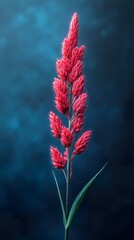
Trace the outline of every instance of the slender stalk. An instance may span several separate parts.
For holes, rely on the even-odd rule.
[[[62,169],[63,174],[65,178],[66,181],[67,177],[64,169]]]
[[[66,218],[68,217],[69,209],[69,195],[70,179],[70,170],[71,154],[71,147],[68,147],[68,155],[67,168],[67,172],[66,176],[67,174],[66,183]],[[71,124],[72,112],[72,103],[71,105],[72,101],[72,86],[70,86],[69,97],[69,103],[70,107],[69,112],[69,120],[68,125],[69,129],[71,128]],[[65,240],[68,240],[69,238],[69,229],[65,229]]]
[[[65,229],[65,240],[68,240],[69,234],[69,233],[68,229]]]
[[[67,168],[67,172],[66,187],[66,217],[68,217],[69,203],[69,192],[70,178],[70,154],[71,156],[70,151],[70,146],[68,149],[68,157]]]

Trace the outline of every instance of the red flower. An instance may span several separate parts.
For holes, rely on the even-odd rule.
[[[91,136],[91,131],[89,130],[85,132],[84,132],[78,140],[76,141],[75,146],[75,150],[73,152],[74,155],[79,154],[81,154],[87,147],[88,142]]]
[[[60,112],[64,114],[68,114],[69,106],[68,98],[67,95],[59,91],[56,96],[55,99],[55,105],[56,107],[59,111]]]
[[[60,92],[67,95],[67,89],[66,82],[62,80],[60,80],[56,78],[54,78],[53,87],[53,89],[56,95]]]
[[[72,122],[71,127],[72,130],[76,133],[77,133],[82,130],[82,127],[84,122],[84,118],[83,114],[78,114],[74,119]]]
[[[72,47],[73,48],[77,46],[78,42],[78,28],[79,26],[78,21],[78,17],[77,13],[74,13],[74,14],[71,21],[68,34],[68,39],[69,39],[71,44],[70,44]]]
[[[72,50],[71,60],[71,64],[74,65],[75,65],[78,60],[82,61],[83,56],[85,48],[85,47],[83,44],[80,48],[76,47]]]
[[[59,168],[63,169],[64,168],[66,164],[66,160],[59,151],[58,149],[51,146],[50,149],[51,156],[52,162],[55,168],[58,168],[61,169]]]
[[[73,105],[73,109],[76,113],[80,114],[78,113],[84,113],[86,106],[86,102],[88,95],[85,93],[81,94],[78,98],[78,100],[77,98]]]
[[[56,65],[56,67],[59,78],[63,80],[64,81],[66,81],[68,77],[69,73],[71,69],[71,67],[70,60],[68,58],[64,57],[61,59],[57,60]]]
[[[68,159],[68,149],[67,146],[64,152],[64,156],[67,161]]]
[[[70,25],[68,34],[66,38],[64,38],[62,45],[62,57],[56,61],[56,67],[58,78],[54,78],[53,88],[55,95],[55,105],[58,111],[62,113],[62,114],[66,114],[69,120],[69,128],[65,127],[62,123],[59,117],[52,112],[51,111],[49,116],[50,122],[51,131],[55,137],[60,138],[61,144],[66,148],[63,155],[59,152],[57,148],[51,147],[50,152],[51,150],[51,154],[53,165],[57,168],[64,168],[66,161],[72,160],[74,155],[82,153],[86,149],[88,141],[91,135],[91,131],[87,131],[76,141],[75,145],[75,149],[71,157],[69,149],[72,145],[73,139],[76,133],[80,132],[82,129],[84,121],[84,113],[86,106],[86,101],[88,96],[86,93],[82,93],[85,85],[85,80],[83,74],[82,76],[82,71],[83,65],[82,61],[85,49],[85,46],[83,45],[79,47],[78,44],[78,17],[77,13],[74,13]],[[72,171],[71,162],[70,164],[70,172]]]
[[[82,62],[79,60],[78,60],[72,69],[72,70],[69,76],[69,82],[72,83],[73,83],[81,76],[82,72]]]
[[[72,92],[75,97],[77,97],[81,95],[83,91],[84,85],[85,85],[84,76],[80,76],[74,83],[72,88]]]
[[[67,38],[66,37],[63,41],[62,46],[62,56],[68,58],[70,58],[72,53],[72,46],[70,44],[70,40]]]
[[[50,112],[49,116],[50,122],[50,126],[52,134],[53,132],[54,137],[59,138],[60,138],[61,134],[62,127],[62,123],[60,119],[55,113],[51,112]]]
[[[64,147],[69,147],[71,144],[73,139],[73,135],[71,131],[67,128],[63,126],[62,128],[61,137],[61,142]]]

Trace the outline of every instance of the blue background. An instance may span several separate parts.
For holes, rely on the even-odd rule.
[[[125,0],[81,0],[76,1],[54,0],[0,0],[0,240],[62,240],[64,234],[60,206],[52,174],[52,168],[49,153],[49,146],[54,145],[60,147],[60,143],[52,137],[49,127],[48,115],[50,110],[54,110],[52,85],[53,79],[56,75],[55,63],[61,52],[61,42],[67,34],[69,23],[73,12],[78,11],[80,26],[79,44],[85,44],[86,50],[84,61],[84,72],[86,79],[86,88],[89,98],[84,129],[93,129],[93,135],[87,150],[73,162],[73,172],[71,192],[71,202],[82,187],[101,167],[105,162],[109,163],[106,169],[95,183],[80,209],[71,229],[70,240],[105,240],[134,239],[134,183],[133,108],[133,81],[132,81],[134,58],[132,53],[134,49],[133,18],[133,1]],[[61,172],[56,172],[59,183],[64,193],[64,179]]]

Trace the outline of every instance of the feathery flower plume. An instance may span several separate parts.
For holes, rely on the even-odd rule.
[[[63,169],[64,168],[66,164],[66,160],[65,157],[63,157],[61,153],[60,153],[58,149],[51,146],[50,149],[51,156],[52,162],[55,168]]]
[[[62,57],[56,61],[56,66],[58,78],[54,78],[53,88],[55,95],[55,105],[58,111],[64,114],[68,117],[69,124],[68,128],[64,126],[58,116],[51,112],[49,116],[50,122],[51,131],[56,138],[60,138],[61,143],[66,149],[64,153],[66,156],[67,162],[70,162],[71,156],[70,150],[73,146],[73,140],[76,134],[81,131],[84,121],[84,113],[86,106],[87,94],[83,93],[85,82],[84,77],[82,74],[82,69],[83,65],[82,62],[83,56],[85,49],[84,45],[78,47],[78,16],[75,12],[70,23],[69,31],[67,37],[63,39],[62,48]],[[76,145],[78,150],[78,145],[79,141]]]
[[[64,147],[69,147],[71,144],[73,139],[73,135],[71,131],[69,129],[64,126],[62,127],[61,138],[61,142]]]
[[[51,131],[54,136],[54,137],[59,138],[61,137],[62,125],[62,123],[60,119],[56,114],[51,111],[50,112],[49,117],[50,121],[50,125]]]
[[[74,83],[72,88],[72,92],[75,97],[77,97],[81,95],[83,91],[85,83],[84,78],[84,76],[80,76]]]
[[[85,47],[83,44],[80,48],[76,47],[72,50],[71,63],[71,64],[75,65],[78,60],[82,61],[83,55],[84,55]]]
[[[72,54],[72,47],[70,43],[70,40],[68,38],[64,38],[62,45],[62,56],[66,58],[70,59],[70,57]]]
[[[86,102],[88,95],[85,93],[81,94],[79,96],[76,100],[73,105],[73,108],[74,112],[79,113],[77,114],[82,113],[80,114],[84,113],[86,106]]]
[[[68,38],[70,42],[70,44],[72,47],[73,48],[77,46],[78,42],[78,29],[79,25],[78,21],[78,17],[77,13],[74,13],[74,14],[70,23],[70,26],[68,34]]]
[[[66,97],[68,93],[67,90],[66,82],[62,80],[60,80],[56,78],[54,78],[53,87],[53,89],[56,95],[58,95],[59,91],[60,92],[66,95]]]
[[[81,76],[82,72],[82,61],[78,60],[74,66],[73,67],[71,72],[69,76],[69,79],[70,83],[73,83]]]
[[[62,198],[56,177],[54,173],[53,173],[57,188],[61,204],[63,215],[65,230],[65,240],[68,240],[68,233],[70,225],[79,207],[82,200],[86,194],[90,185],[104,168],[104,167],[89,181],[78,195],[75,200],[71,209],[69,207],[69,196],[70,182],[72,174],[72,160],[76,154],[80,154],[86,149],[91,136],[91,130],[86,131],[75,141],[76,134],[81,131],[83,126],[84,120],[84,114],[86,107],[86,103],[88,95],[83,92],[85,84],[85,80],[82,72],[83,68],[83,64],[82,62],[85,49],[84,45],[78,47],[78,17],[77,13],[74,13],[70,25],[68,34],[66,38],[64,38],[62,45],[62,54],[61,59],[56,60],[56,67],[58,78],[54,78],[53,88],[55,95],[55,106],[60,113],[64,114],[68,121],[68,127],[63,126],[62,122],[56,114],[51,111],[49,115],[51,132],[53,133],[54,137],[59,138],[61,143],[64,148],[63,155],[56,147],[50,147],[51,158],[54,167],[58,169],[62,169],[65,177],[66,183],[66,200],[64,205]],[[64,169],[66,165],[66,169]]]
[[[64,114],[68,114],[69,108],[69,104],[67,95],[63,93],[60,91],[56,94],[55,101],[55,105],[58,111]]]
[[[68,77],[69,73],[71,69],[70,60],[68,58],[64,57],[61,59],[57,60],[56,65],[57,71],[59,78],[63,80],[64,81],[66,81]]]
[[[83,124],[84,122],[84,118],[83,114],[78,114],[73,120],[71,126],[71,130],[72,128],[73,132],[77,133],[81,131],[82,129]]]
[[[56,61],[56,66],[58,78],[54,78],[53,88],[55,95],[55,105],[58,111],[63,114],[67,115],[69,123],[68,128],[64,126],[58,116],[51,112],[49,116],[50,122],[51,131],[55,137],[60,138],[61,143],[66,149],[64,155],[69,156],[66,158],[69,165],[70,165],[71,154],[71,150],[70,150],[73,146],[73,140],[76,134],[81,131],[84,121],[84,113],[86,106],[87,94],[82,92],[84,88],[85,82],[84,77],[82,74],[82,69],[83,65],[82,62],[83,56],[85,49],[84,45],[78,47],[78,17],[77,13],[74,13],[70,25],[68,34],[66,38],[64,38],[62,45],[62,57]],[[80,139],[76,142],[75,146],[78,150],[78,143],[83,144],[83,137],[80,142]],[[84,138],[86,142],[88,134],[86,134]],[[74,153],[78,152],[75,148]]]
[[[79,154],[81,154],[87,147],[88,142],[91,136],[91,131],[88,131],[84,132],[80,138],[79,138],[75,144],[75,150],[73,152],[74,155]]]

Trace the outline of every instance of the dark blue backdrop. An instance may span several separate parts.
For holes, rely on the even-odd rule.
[[[86,112],[86,118],[84,129],[93,129],[93,135],[87,151],[74,162],[71,195],[72,200],[85,183],[96,173],[105,162],[109,162],[108,166],[92,188],[83,205],[80,209],[76,219],[72,226],[70,240],[120,240],[134,240],[134,189],[133,185],[134,179],[134,165],[132,152],[133,148],[132,140],[133,122],[133,84],[131,80],[134,60],[132,52],[134,40],[133,27],[133,1],[125,0],[79,0],[75,1],[55,0],[0,0],[0,240],[63,240],[63,234],[62,217],[57,193],[51,171],[52,167],[50,162],[49,151],[50,144],[60,147],[59,142],[53,139],[50,133],[48,115],[50,109],[54,109],[53,102],[52,80],[56,76],[55,63],[56,59],[60,57],[61,43],[67,33],[70,20],[73,12],[78,11],[80,23],[80,31],[79,44],[86,44],[86,52],[84,60],[84,73],[86,77],[86,86],[89,96],[88,108]],[[61,187],[64,192],[64,180],[62,174],[57,172],[58,179]]]

